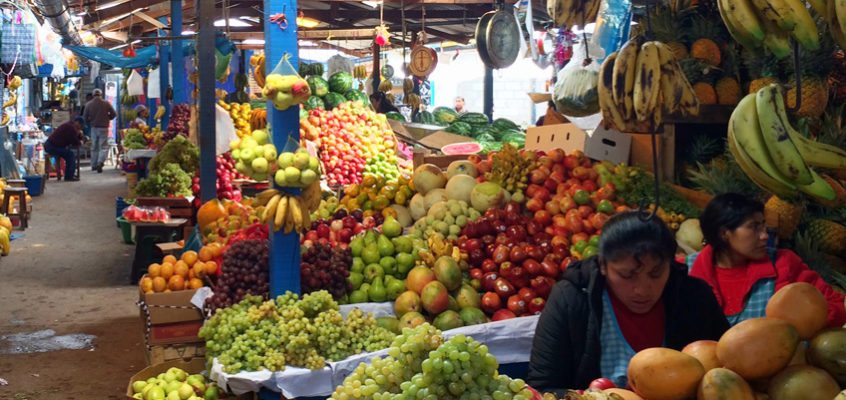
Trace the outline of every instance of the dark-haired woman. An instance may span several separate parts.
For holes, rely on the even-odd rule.
[[[628,361],[640,350],[653,347],[666,347],[679,350],[691,342],[707,339],[716,340],[728,329],[729,325],[707,284],[699,279],[688,277],[685,265],[675,261],[676,242],[671,231],[660,219],[641,220],[636,210],[616,214],[603,227],[596,256],[569,265],[565,273],[564,280],[556,284],[540,317],[535,333],[527,383],[540,392],[551,392],[561,397],[567,389],[584,389],[595,379],[602,377],[610,379],[618,386],[625,387]]]
[[[732,326],[747,319],[765,316],[766,304],[775,291],[792,282],[807,282],[817,287],[827,300],[829,309],[828,320],[830,327],[838,327],[846,323],[846,312],[844,308],[844,296],[836,292],[815,272],[809,269],[797,255],[790,250],[767,248],[768,235],[764,219],[764,204],[741,194],[729,193],[716,196],[706,207],[700,219],[700,224],[707,245],[701,252],[688,256],[686,262],[690,268],[690,275],[703,279],[711,286],[712,290]]]
[[[384,92],[377,91],[369,96],[372,108],[378,113],[384,114],[390,112],[399,112],[397,108],[388,100]]]

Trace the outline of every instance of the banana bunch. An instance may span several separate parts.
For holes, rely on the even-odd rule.
[[[412,110],[418,110],[421,103],[421,99],[419,95],[414,93],[412,93],[407,96],[407,103],[411,106]]]
[[[4,104],[3,102],[2,109],[3,109],[14,106],[16,104],[17,100],[17,96],[15,93],[11,93],[10,97]]]
[[[9,114],[3,114],[2,119],[0,119],[0,126],[5,126],[10,122],[10,118]]]
[[[631,39],[618,51],[608,56],[601,66],[598,90],[600,107],[606,127],[613,123],[617,130],[628,132],[648,132],[650,120],[657,126],[661,124],[663,112],[672,113],[680,113],[685,116],[699,114],[699,102],[691,85],[687,80],[671,50],[661,42],[652,41],[641,44],[639,39]]]
[[[264,88],[266,80],[265,78],[266,74],[265,69],[265,54],[255,55],[256,56],[251,57],[250,62],[254,69],[254,78],[258,86]]]
[[[405,78],[403,81],[403,92],[406,98],[407,98],[413,93],[414,89],[414,83],[412,79],[410,78]]]
[[[13,92],[17,90],[22,84],[22,80],[20,76],[15,75],[10,81],[7,87],[9,90]]]
[[[584,26],[586,22],[589,23],[596,19],[600,4],[600,0],[590,0],[586,1],[572,0],[546,0],[546,6],[548,15],[554,20],[556,26],[563,26],[570,27],[574,25]]]
[[[806,138],[793,128],[788,119],[781,87],[777,84],[771,84],[755,93],[748,95],[741,100],[730,118],[727,137],[730,150],[740,166],[753,182],[762,188],[781,198],[793,198],[798,190],[819,201],[830,201],[835,199],[836,193],[830,183],[813,170],[810,166],[835,169],[846,169],[846,151],[837,147],[816,142]]]
[[[139,96],[136,95],[130,96],[124,91],[122,95],[121,96],[121,104],[125,106],[131,106],[137,104],[139,101]]]
[[[308,231],[311,227],[311,213],[318,209],[321,198],[319,182],[315,181],[303,190],[301,196],[293,196],[273,188],[268,189],[258,194],[254,203],[254,207],[265,206],[260,218],[261,223],[273,224],[273,230],[278,232],[281,228],[286,234],[296,230],[299,234]]]
[[[380,83],[378,87],[378,91],[386,93],[390,92],[393,88],[391,81],[389,79],[385,79],[380,82]]]
[[[160,104],[159,106],[158,104],[157,110],[154,116],[155,121],[156,120],[159,120],[163,117],[166,112],[166,108],[165,106]]]
[[[133,108],[125,107],[123,108],[122,109],[122,117],[123,121],[127,122],[131,122],[135,120],[137,117],[137,113],[135,109]]]
[[[728,31],[741,45],[751,48],[764,47],[768,49],[778,58],[782,58],[792,53],[788,37],[793,37],[796,41],[808,50],[814,51],[819,49],[819,31],[803,0],[718,0],[718,6],[721,17]],[[830,23],[834,20],[843,27],[846,20],[846,3],[838,5],[841,0],[808,0],[808,2],[820,15],[827,16]],[[833,36],[837,39],[837,33],[843,36],[845,31],[831,28]],[[843,17],[831,18],[838,11]],[[834,12],[829,16],[829,10]]]
[[[363,80],[367,79],[367,75],[366,66],[362,64],[358,65],[356,65],[353,70],[353,74],[354,78],[358,79]]]

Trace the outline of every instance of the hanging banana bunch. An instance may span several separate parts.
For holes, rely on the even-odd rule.
[[[10,81],[7,87],[10,91],[14,92],[15,91],[22,85],[22,81],[21,77],[16,75]]]
[[[393,88],[391,81],[388,79],[384,79],[386,80],[381,81],[378,87],[378,91],[380,91],[384,93],[386,93],[390,92]]]
[[[266,80],[265,77],[265,56],[266,55],[262,54],[251,56],[250,63],[254,70],[254,78],[258,86],[264,88]]]
[[[408,102],[407,102],[412,108],[412,110],[418,110],[420,106],[421,102],[421,99],[419,95],[414,93],[412,93],[408,95]]]
[[[258,194],[254,203],[256,207],[264,205],[265,207],[260,217],[260,223],[272,224],[274,232],[282,229],[286,234],[296,230],[299,234],[308,231],[311,227],[311,218],[310,214],[318,209],[321,199],[320,183],[316,181],[303,189],[301,196],[293,196],[274,188],[268,189]]]
[[[154,116],[155,121],[156,120],[160,120],[164,115],[166,111],[166,107],[165,106],[160,104],[159,106],[158,104],[157,110]]]
[[[6,101],[2,106],[3,109],[10,107],[12,107],[16,104],[17,100],[17,96],[15,93],[11,93],[9,100]]]
[[[354,78],[361,80],[363,80],[367,79],[367,77],[366,66],[362,64],[355,66],[353,72]]]
[[[7,114],[3,114],[2,120],[0,120],[0,126],[7,126],[10,121],[10,116]]]
[[[403,91],[406,98],[407,98],[413,93],[414,89],[414,83],[412,79],[410,78],[405,78],[403,81]]]

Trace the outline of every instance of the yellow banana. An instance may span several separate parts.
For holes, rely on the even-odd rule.
[[[273,196],[264,209],[261,216],[260,221],[265,224],[272,222],[274,220],[275,212],[282,195],[278,194]]]
[[[766,19],[776,24],[781,29],[788,32],[793,30],[798,24],[798,17],[794,14],[791,6],[788,1],[782,0],[751,0],[752,4],[756,9],[757,13],[761,20]]]
[[[285,234],[287,234],[291,233],[294,227],[293,218],[293,214],[291,211],[290,203],[292,198],[290,196],[288,199],[289,205],[288,209],[284,218],[284,225],[283,230]]]
[[[846,169],[846,150],[830,145],[814,141],[799,134],[794,135],[795,131],[790,131],[791,137],[803,158],[808,165],[826,168],[839,169]]]
[[[763,139],[770,154],[776,162],[776,166],[781,173],[797,185],[809,185],[814,181],[810,171],[792,140],[789,131],[794,129],[788,121],[781,88],[778,84],[772,84],[759,90],[756,95],[756,106]]]
[[[6,101],[2,106],[3,109],[10,107],[15,105],[17,101],[17,96],[15,93],[11,93],[9,100]]]
[[[795,196],[796,190],[795,186],[792,188],[784,185],[763,171],[749,156],[738,143],[735,137],[735,133],[730,123],[728,130],[727,139],[729,149],[740,167],[750,179],[754,183],[758,186],[783,199],[787,199]]]
[[[843,34],[846,35],[846,0],[830,0],[833,4],[830,8],[829,12],[831,20],[836,20]]]
[[[810,169],[813,179],[812,183],[808,185],[802,185],[798,186],[799,190],[815,198],[819,198],[826,201],[830,201],[836,199],[836,193],[829,183],[814,171],[815,170]]]
[[[734,19],[729,17],[726,13],[726,8],[721,0],[717,2],[719,12],[723,21],[726,26],[727,30],[734,39],[743,46],[749,48],[753,49],[758,47],[761,41],[761,40],[751,35],[748,31],[738,28],[735,24]]]
[[[837,0],[827,0],[826,7],[827,5],[826,19],[829,25],[829,30],[830,34],[837,44],[842,48],[846,48],[846,26],[840,24],[836,7]],[[846,10],[843,10],[844,13],[846,17]]]
[[[166,112],[166,107],[163,105],[158,105],[157,110],[154,116],[154,119],[158,120],[162,118]]]
[[[803,0],[752,0],[753,4],[758,8],[762,19],[767,19],[774,23],[783,30],[790,33],[795,39],[807,49],[813,51],[819,49],[819,32],[813,19],[807,9]]]
[[[274,231],[277,231],[282,228],[285,221],[286,216],[288,212],[288,196],[284,195],[280,195],[280,198],[278,202],[276,211],[274,215],[273,226]]]
[[[727,24],[735,28],[738,33],[744,36],[755,40],[759,42],[764,39],[765,33],[761,26],[759,17],[755,8],[749,0],[718,0],[718,7],[722,10],[721,15],[724,20],[728,21]]]
[[[612,82],[614,103],[619,106],[620,114],[627,120],[633,119],[635,114],[633,108],[633,94],[638,53],[640,45],[637,40],[629,40],[618,52],[617,59],[614,65]]]
[[[633,98],[633,107],[638,120],[645,121],[649,119],[657,106],[660,84],[660,66],[657,46],[652,42],[647,42],[642,45],[637,58],[637,69],[635,73],[635,78]]]
[[[0,120],[0,126],[4,126],[8,124],[10,120],[10,116],[8,114],[4,114],[2,118],[2,120]]]
[[[298,230],[302,228],[303,219],[302,218],[302,211],[300,205],[298,196],[289,196],[289,211],[292,215],[293,225]]]
[[[614,52],[606,58],[601,67],[598,88],[598,99],[603,117],[606,121],[606,126],[608,126],[608,122],[613,122],[617,130],[622,131],[626,131],[626,125],[625,121],[613,99],[613,79],[614,75],[613,71],[617,61],[618,53]]]
[[[300,206],[300,215],[301,213],[300,221],[301,219],[300,226],[300,233],[307,232],[311,227],[311,217],[310,213],[305,205],[301,201]]]
[[[761,23],[766,35],[763,41],[764,46],[768,49],[779,59],[783,58],[791,54],[792,50],[789,41],[789,36],[787,32],[781,29],[773,22],[765,18],[762,18]]]
[[[661,75],[660,79],[662,102],[667,111],[671,114],[679,111],[684,88],[678,84],[677,70],[675,65],[677,62],[672,52],[667,46],[660,42],[656,42],[658,50]]]
[[[13,92],[17,90],[22,84],[22,81],[21,77],[16,75],[11,80],[8,86],[8,89]]]
[[[779,170],[765,143],[760,125],[755,94],[748,94],[738,103],[729,120],[729,128],[733,139],[749,160],[748,164],[759,170],[770,178],[789,190],[796,190],[796,186]]]

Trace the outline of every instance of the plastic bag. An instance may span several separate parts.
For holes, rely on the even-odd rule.
[[[216,134],[215,145],[216,155],[219,155],[229,151],[229,143],[238,138],[234,124],[229,112],[218,104],[215,104],[215,115],[216,119],[215,126]]]
[[[630,0],[601,0],[600,9],[597,16],[594,34],[591,39],[592,46],[601,47],[607,55],[619,50],[629,37],[632,17],[632,9]],[[597,57],[597,62],[602,63],[606,57]]]
[[[285,53],[271,73],[267,75],[265,85],[262,91],[262,97],[267,100],[271,101],[276,109],[283,111],[292,106],[304,103],[311,95],[311,91],[309,85],[300,75],[290,62],[291,54]]]
[[[331,76],[337,72],[343,72],[352,73],[354,67],[354,63],[352,59],[339,55],[333,55],[328,61],[328,76]]]
[[[148,76],[147,89],[147,98],[154,99],[161,98],[160,77],[160,68],[155,68],[150,72]]]
[[[568,63],[557,75],[557,81],[553,89],[553,100],[559,113],[569,117],[583,117],[595,114],[600,110],[598,99],[598,84],[600,65],[594,59],[584,66],[586,55],[583,42],[574,49],[574,54]]]
[[[130,75],[127,79],[127,94],[130,96],[137,96],[144,95],[144,85],[143,78],[137,71],[133,69]]]

